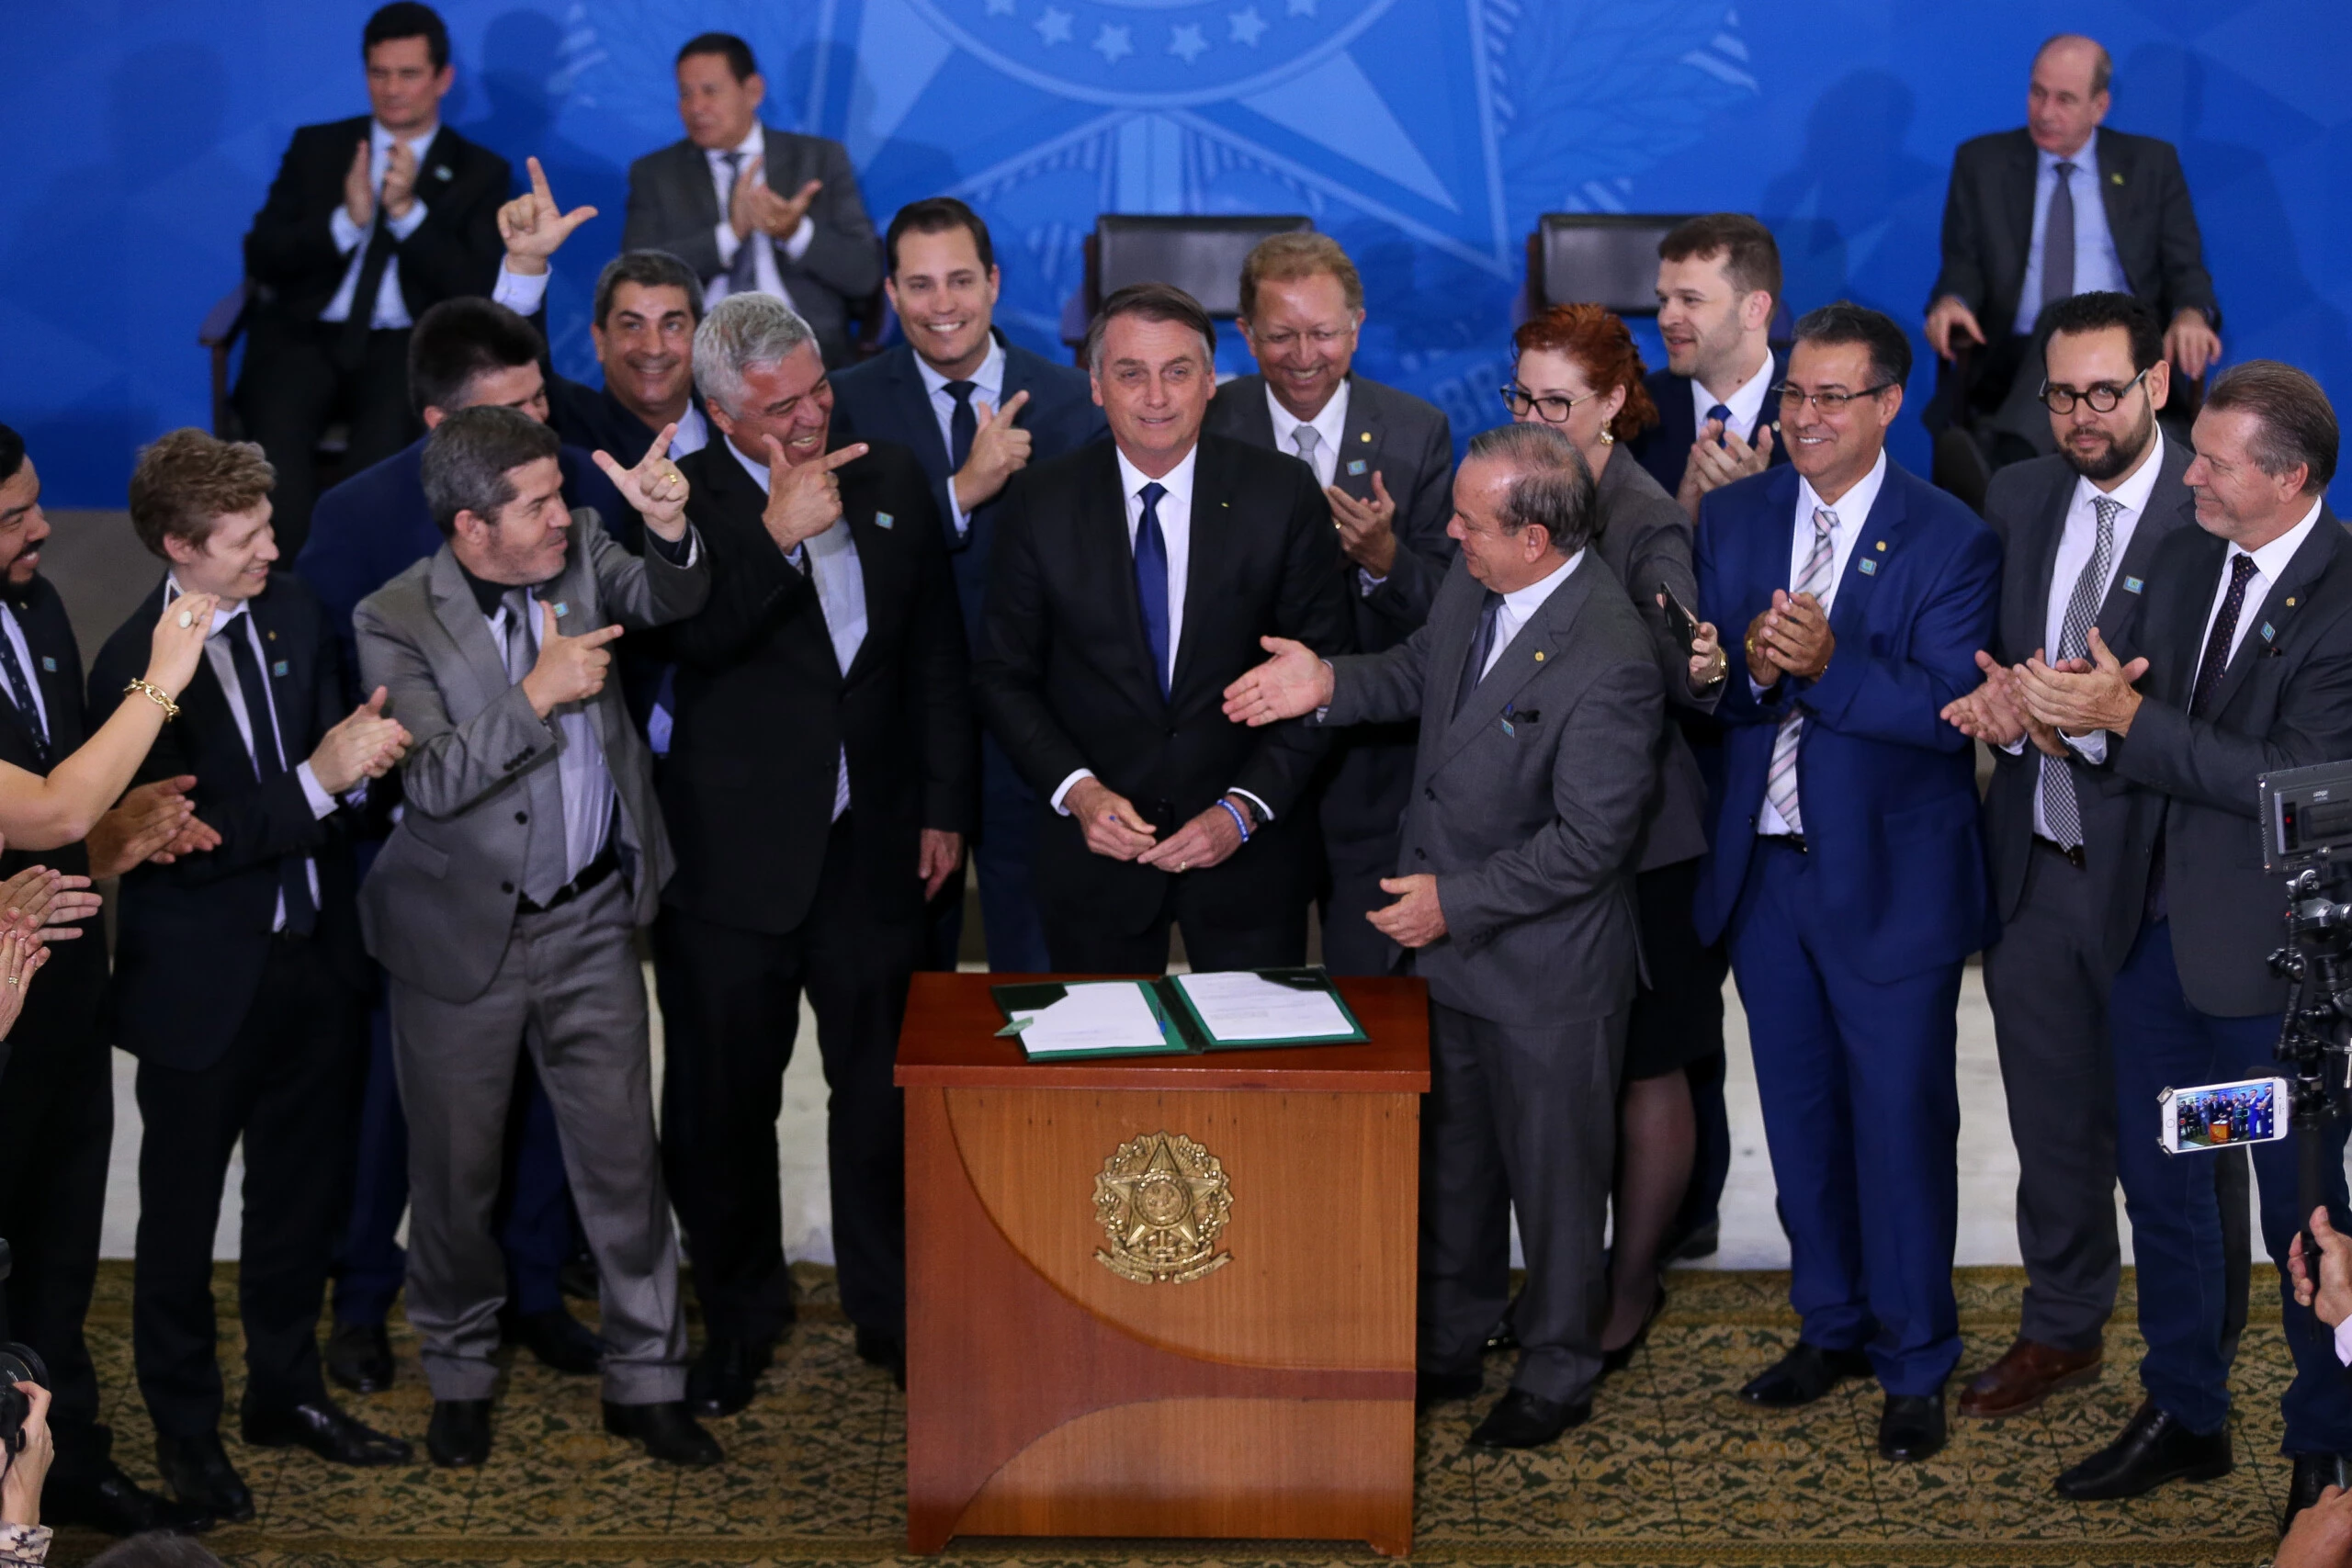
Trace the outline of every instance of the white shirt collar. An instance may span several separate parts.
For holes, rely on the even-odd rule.
[[[2096,499],[2105,497],[2120,503],[2126,513],[2135,518],[2143,513],[2156,480],[2160,476],[2165,454],[2163,436],[2159,426],[2142,464],[2112,491],[2101,491],[2087,479],[2078,477],[2074,500],[2075,508],[2088,509]]]
[[[767,467],[747,456],[732,440],[731,435],[725,438],[728,449],[745,470],[754,479],[764,493],[768,491],[770,486],[769,470]]]
[[[983,360],[968,378],[975,384],[974,396],[996,407],[1001,406],[1002,386],[1007,359],[1003,346],[991,331],[989,350]],[[915,357],[915,364],[927,394],[935,397],[941,394],[949,379],[918,354]]]
[[[1185,509],[1187,516],[1193,488],[1198,450],[1197,443],[1174,468],[1155,481],[1133,464],[1123,451],[1114,448],[1121,475],[1124,496],[1132,501],[1146,484],[1155,482],[1162,486],[1167,493],[1162,504],[1172,502]]]
[[[1523,626],[1560,586],[1564,585],[1577,569],[1587,553],[1586,549],[1580,548],[1544,578],[1503,595],[1503,604],[1517,624]]]
[[[2095,126],[2082,148],[2073,154],[2064,157],[2036,146],[2038,175],[2053,176],[2056,166],[2061,162],[2070,163],[2079,171],[2096,172],[2098,167],[2097,155],[2098,131]]]
[[[2285,534],[2251,552],[2233,543],[2229,555],[2233,559],[2239,555],[2251,555],[2257,571],[2267,582],[2277,582],[2289,563],[2316,526],[2324,501],[2315,500],[2301,520]]]
[[[1837,517],[1838,532],[1860,526],[1870,514],[1884,481],[1889,462],[1883,447],[1871,469],[1833,504],[1824,502],[1807,479],[1800,479],[1796,514],[1801,525],[1809,523],[1815,509],[1827,505]]]
[[[371,118],[371,156],[380,157],[388,153],[390,146],[396,139],[394,133],[379,122]],[[401,139],[421,164],[427,149],[437,135],[440,129],[436,120],[418,136]]]
[[[1344,437],[1350,394],[1350,379],[1343,378],[1329,400],[1311,421],[1301,421],[1288,412],[1274,395],[1269,384],[1265,392],[1277,447],[1286,455],[1295,455],[1295,433],[1303,423],[1316,429],[1323,451],[1338,454]]]
[[[704,149],[707,160],[715,164],[721,162],[730,154],[741,155],[747,158],[764,154],[764,125],[756,119],[743,139],[731,149]]]
[[[1735,432],[1743,433],[1743,439],[1748,439],[1760,418],[1772,384],[1776,363],[1769,347],[1757,372],[1727,399],[1720,400],[1732,412]],[[1695,377],[1690,383],[1697,426],[1704,426],[1709,412],[1718,400]]]

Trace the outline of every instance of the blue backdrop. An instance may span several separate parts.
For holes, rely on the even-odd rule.
[[[1917,325],[1932,278],[1949,152],[1965,136],[2021,123],[2029,55],[2052,30],[2088,30],[2119,62],[2112,125],[2175,141],[2185,161],[2224,310],[2228,357],[2283,357],[2314,371],[2342,403],[2351,392],[2352,104],[2334,74],[2352,49],[2352,7],[2338,0],[1796,1],[1734,6],[1713,0],[447,0],[459,75],[446,118],[515,162],[539,154],[562,201],[603,209],[560,257],[550,317],[560,365],[585,371],[587,284],[618,242],[628,161],[679,136],[668,64],[678,42],[705,28],[747,36],[767,69],[770,122],[844,140],[878,223],[908,198],[956,192],[991,221],[1007,280],[1001,321],[1018,339],[1049,352],[1097,211],[1306,211],[1351,249],[1365,275],[1371,312],[1362,366],[1445,407],[1462,435],[1498,421],[1507,330],[1532,219],[1542,210],[1754,210],[1779,232],[1795,308],[1849,295]],[[163,430],[208,419],[208,375],[196,324],[239,274],[239,242],[294,127],[364,110],[356,36],[368,5],[283,0],[0,0],[0,50],[19,62],[0,115],[14,169],[0,206],[0,339],[12,348],[0,417],[28,434],[55,504],[119,506],[134,446]],[[1897,457],[1924,468],[1926,439],[1906,416]],[[1923,344],[1911,409],[1932,385]]]

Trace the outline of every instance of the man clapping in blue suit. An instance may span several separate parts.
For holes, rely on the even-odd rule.
[[[1887,1460],[1920,1461],[1944,1443],[1943,1388],[1962,1348],[1951,1274],[1956,1224],[1956,1005],[1965,955],[1988,942],[1993,927],[1969,741],[1939,717],[1943,706],[1979,683],[1973,657],[1994,626],[2000,564],[1997,539],[1964,505],[1889,462],[1883,439],[1900,409],[1912,355],[1902,329],[1882,313],[1840,302],[1801,319],[1780,400],[1791,465],[1717,489],[1702,502],[1697,546],[1702,615],[1724,628],[1731,671],[1716,716],[1726,726],[1725,777],[1695,909],[1703,939],[1726,934],[1749,1032],[1781,1213],[1792,1247],[1792,1303],[1804,1319],[1799,1344],[1741,1391],[1749,1403],[1777,1409],[1812,1403],[1846,1377],[1875,1374],[1886,1392],[1878,1448]]]

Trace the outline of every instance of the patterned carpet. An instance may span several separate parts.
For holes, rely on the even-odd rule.
[[[1690,1272],[1675,1274],[1669,1306],[1634,1367],[1604,1386],[1591,1424],[1536,1454],[1481,1454],[1463,1442],[1484,1403],[1442,1405],[1422,1419],[1416,1560],[1444,1563],[1772,1565],[2253,1564],[2268,1557],[2288,1469],[2276,1454],[2287,1357],[2265,1293],[2239,1359],[2236,1473],[2127,1504],[2075,1505],[2050,1493],[2053,1473],[2110,1436],[2137,1402],[2131,1284],[2109,1338],[2109,1376],[2031,1416],[1996,1425],[1955,1422],[1953,1442],[1935,1462],[1904,1468],[1875,1459],[1876,1391],[1856,1383],[1794,1416],[1753,1414],[1732,1402],[1733,1390],[1781,1348],[1792,1331],[1782,1274]],[[557,1377],[524,1357],[502,1400],[493,1461],[476,1472],[440,1472],[421,1461],[429,1402],[405,1327],[394,1325],[403,1380],[391,1393],[348,1401],[368,1421],[418,1440],[421,1461],[402,1471],[347,1471],[302,1455],[228,1447],[257,1495],[259,1518],[209,1538],[231,1564],[443,1568],[492,1563],[873,1564],[909,1561],[903,1551],[903,1401],[883,1375],[855,1359],[827,1269],[803,1269],[803,1316],[752,1410],[712,1426],[729,1450],[724,1468],[687,1473],[655,1465],[601,1430],[594,1382]],[[1170,1568],[1380,1562],[1363,1549],[1305,1543],[958,1542],[950,1559],[1069,1568],[1114,1563]],[[129,1264],[105,1265],[91,1328],[120,1460],[152,1485],[152,1433],[129,1373]],[[1962,1270],[1963,1373],[1982,1366],[2005,1345],[2015,1323],[2022,1276],[2015,1269]],[[232,1264],[218,1279],[232,1404],[237,1395]],[[105,1542],[67,1530],[51,1561],[83,1562]],[[1487,1399],[1500,1393],[1507,1369],[1490,1364]]]

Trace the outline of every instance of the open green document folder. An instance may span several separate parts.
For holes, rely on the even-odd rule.
[[[1325,970],[1317,966],[1164,976],[1153,981],[1041,982],[991,987],[991,995],[1009,1021],[998,1033],[1016,1038],[1031,1061],[1364,1042],[1368,1037]]]

